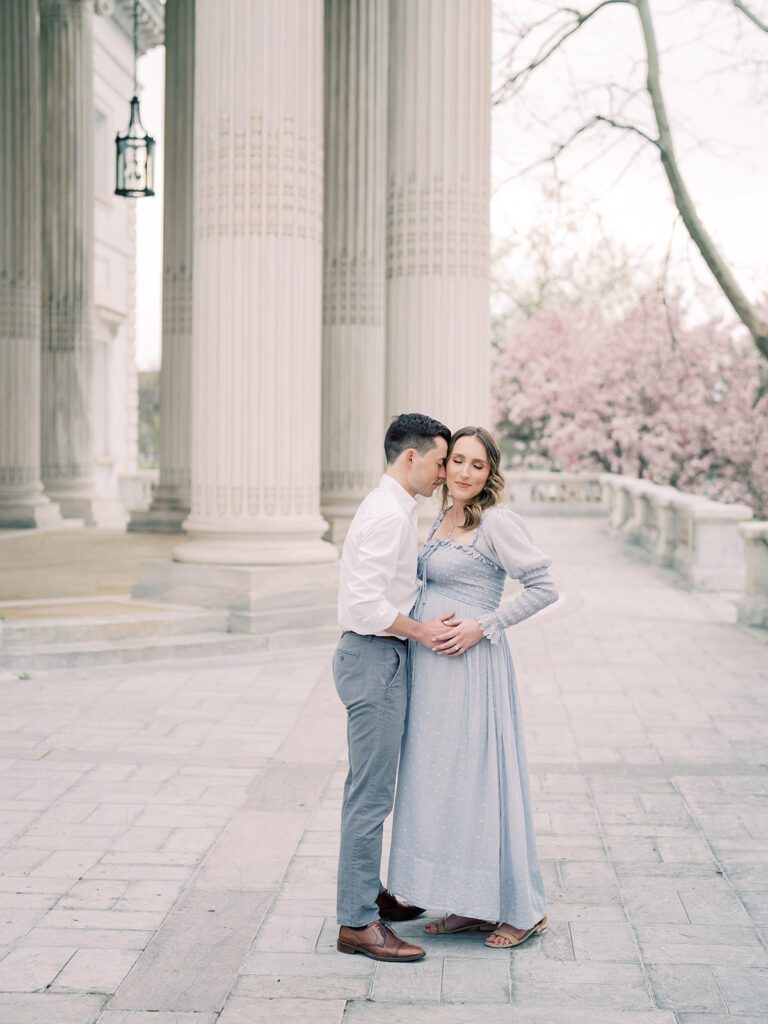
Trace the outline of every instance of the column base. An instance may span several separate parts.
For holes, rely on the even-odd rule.
[[[151,506],[146,509],[138,509],[132,512],[127,528],[128,532],[142,532],[171,534],[183,532],[182,525],[190,515],[189,502],[177,494],[175,488],[160,485],[153,492]]]
[[[63,524],[60,507],[40,492],[23,494],[4,487],[0,492],[0,528],[12,529],[54,528]]]
[[[94,500],[92,481],[88,477],[69,480],[54,479],[49,481],[44,479],[45,495],[59,506],[62,515],[65,519],[72,518],[83,520],[86,525],[95,525],[95,518],[92,505]]]
[[[320,516],[309,516],[281,521],[270,518],[263,521],[251,520],[248,524],[251,529],[245,530],[240,522],[226,523],[219,522],[214,526],[191,517],[183,524],[189,538],[173,550],[173,559],[178,562],[242,567],[257,566],[305,565],[334,562],[338,559],[338,552],[333,545],[321,539],[328,527]]]
[[[737,612],[738,622],[747,626],[759,628],[768,628],[768,597],[765,596],[744,597],[737,605]]]
[[[151,561],[142,564],[140,577],[131,590],[133,598],[191,606],[229,609],[229,632],[260,634],[308,631],[327,634],[323,639],[332,640],[338,631],[336,623],[338,563],[252,567],[224,565],[184,564],[179,562]]]
[[[45,485],[45,494],[58,505],[64,518],[82,520],[87,526],[124,531],[128,521],[127,513],[119,498],[97,495],[93,493],[93,486],[91,481],[78,480],[70,482],[55,481]]]

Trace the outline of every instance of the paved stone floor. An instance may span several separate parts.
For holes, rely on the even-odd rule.
[[[30,679],[0,673],[0,1020],[5,1024],[343,1024],[469,1024],[521,1020],[533,1024],[765,1024],[768,1011],[768,645],[720,620],[719,605],[683,590],[672,576],[623,556],[598,521],[550,519],[531,523],[537,540],[554,555],[563,601],[510,633],[520,676],[540,845],[551,903],[550,930],[515,953],[487,950],[478,935],[426,938],[429,957],[419,964],[391,966],[335,953],[334,882],[345,722],[330,681],[328,649],[234,660],[31,673]],[[422,922],[413,922],[400,932],[417,937]]]

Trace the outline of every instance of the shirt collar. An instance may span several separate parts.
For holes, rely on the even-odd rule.
[[[419,504],[416,498],[410,495],[400,483],[393,477],[385,473],[382,476],[379,486],[393,494],[405,511],[411,517],[418,511]]]

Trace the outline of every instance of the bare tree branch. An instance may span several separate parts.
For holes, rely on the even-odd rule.
[[[677,160],[661,85],[658,49],[648,0],[635,0],[647,53],[647,87],[657,124],[660,158],[672,191],[674,202],[690,236],[736,314],[749,331],[759,351],[768,360],[768,324],[757,312],[737,282],[731,270],[701,220],[682,176]]]
[[[599,114],[593,116],[576,129],[547,156],[528,165],[506,181],[510,181],[522,176],[534,169],[546,164],[555,164],[560,156],[581,136],[600,123],[605,123],[615,128],[635,134],[658,149],[659,142],[634,125],[620,122],[612,118]]]
[[[595,115],[595,121],[605,123],[615,128],[634,133],[658,149],[661,148],[660,140],[651,136],[633,124],[620,122],[610,117],[602,115]]]
[[[634,0],[602,0],[596,6],[584,13],[574,8],[566,7],[562,9],[573,16],[573,22],[552,43],[546,42],[542,51],[525,66],[508,77],[497,90],[493,98],[494,105],[501,103],[508,96],[519,81],[549,59],[563,44],[587,22],[603,8],[618,4],[631,4]],[[540,24],[548,20],[547,16]]]
[[[724,257],[703,224],[682,175],[677,157],[661,84],[659,56],[653,21],[648,0],[602,0],[585,13],[568,6],[559,9],[574,19],[565,29],[560,30],[554,42],[547,41],[537,56],[524,67],[510,76],[496,93],[495,103],[502,102],[522,79],[548,60],[567,40],[602,9],[616,3],[628,4],[637,8],[646,52],[646,89],[651,102],[657,130],[656,138],[631,123],[614,116],[595,114],[578,128],[547,157],[532,164],[520,173],[549,162],[557,174],[557,158],[582,135],[598,123],[604,123],[620,130],[633,133],[658,150],[663,168],[671,189],[674,203],[690,237],[732,308],[749,332],[760,353],[768,360],[768,323],[742,290]],[[732,4],[762,29],[768,29],[742,0],[731,0]]]
[[[741,0],[731,0],[732,5],[743,14],[758,28],[762,31],[768,33],[768,24],[764,21]]]

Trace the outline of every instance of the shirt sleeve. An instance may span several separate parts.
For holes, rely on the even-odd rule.
[[[389,628],[399,612],[385,596],[397,570],[400,548],[409,525],[401,516],[378,516],[366,525],[357,540],[355,560],[347,575],[346,581],[348,610],[367,633],[379,633]]]
[[[528,618],[558,599],[558,591],[548,572],[551,560],[535,546],[521,518],[509,509],[497,508],[487,513],[477,544],[478,550],[486,554],[524,587],[523,592],[501,605],[493,612],[485,613],[478,617],[484,635],[494,644],[499,643],[503,630]]]

